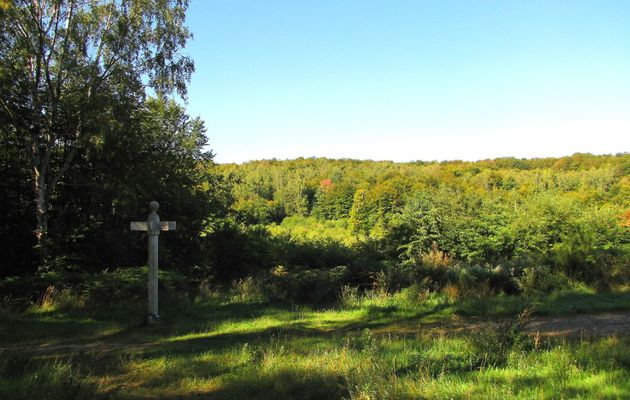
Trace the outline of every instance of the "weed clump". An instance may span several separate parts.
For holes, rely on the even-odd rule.
[[[92,399],[97,397],[96,388],[86,382],[79,370],[79,366],[71,360],[67,361],[58,360],[48,361],[41,361],[31,354],[17,355],[0,354],[0,398],[16,400],[44,399],[57,400],[73,400]]]
[[[524,333],[524,327],[530,319],[533,313],[533,309],[527,308],[514,317],[506,321],[486,326],[481,330],[469,336],[468,341],[474,355],[471,360],[471,367],[478,369],[486,367],[501,367],[505,365],[511,351],[529,349],[534,348],[533,339]]]

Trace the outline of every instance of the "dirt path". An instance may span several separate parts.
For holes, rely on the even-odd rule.
[[[538,316],[530,318],[523,329],[529,334],[538,334],[548,337],[608,336],[615,335],[621,336],[630,335],[630,311],[616,312],[590,314],[583,314],[556,316]],[[509,322],[508,318],[489,319],[476,317],[478,318],[464,318],[456,320],[426,324],[419,321],[408,321],[383,327],[375,331],[379,334],[394,333],[411,334],[423,332],[456,333],[464,333],[477,331],[491,324],[497,324]]]
[[[630,311],[593,314],[585,314],[562,316],[543,316],[531,318],[525,326],[525,331],[530,334],[538,334],[548,337],[576,337],[609,336],[613,335],[622,336],[630,335]],[[90,343],[80,343],[72,342],[50,345],[45,344],[30,346],[12,346],[0,348],[0,352],[36,353],[51,356],[66,354],[92,353],[96,355],[119,351],[132,352],[141,352],[148,349],[154,349],[165,344],[158,342],[135,342],[98,340]],[[377,334],[387,334],[391,333],[407,335],[422,333],[465,333],[479,330],[489,324],[507,322],[509,319],[495,319],[470,318],[429,324],[417,320],[396,323],[372,330]],[[328,334],[340,333],[333,331]]]
[[[526,325],[526,330],[531,333],[541,332],[540,334],[548,336],[572,336],[576,335],[597,336],[602,336],[617,335],[622,336],[630,334],[630,312],[618,312],[616,313],[588,314],[554,317],[543,317],[535,318]]]

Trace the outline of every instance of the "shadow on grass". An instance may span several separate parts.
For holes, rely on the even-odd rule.
[[[34,344],[51,346],[60,344],[72,339],[87,342],[100,339],[123,329],[117,322],[105,322],[71,317],[63,318],[40,315],[19,316],[0,314],[0,347],[5,346],[9,347]]]
[[[25,388],[28,384],[18,376],[14,377],[0,376],[2,391],[24,386],[15,398],[38,398],[37,393],[58,393],[55,398],[82,398],[83,393],[96,398],[140,399],[145,398],[211,399],[234,399],[349,398],[348,385],[344,376],[320,369],[287,365],[260,371],[256,367],[264,368],[257,355],[282,343],[286,351],[301,354],[311,354],[313,349],[326,347],[330,349],[343,344],[348,335],[358,334],[366,328],[376,330],[383,327],[389,331],[409,325],[417,327],[424,319],[452,306],[440,304],[415,310],[396,306],[369,306],[362,308],[360,313],[349,313],[339,320],[331,319],[331,324],[314,324],[320,314],[309,311],[301,315],[287,307],[275,307],[256,303],[206,304],[164,307],[165,322],[155,327],[143,327],[139,324],[129,325],[111,333],[98,331],[99,321],[75,321],[79,326],[72,325],[72,320],[52,319],[47,316],[29,316],[31,320],[16,328],[16,335],[28,328],[43,330],[33,337],[45,338],[56,324],[69,323],[65,328],[53,332],[54,340],[61,340],[58,336],[71,329],[78,329],[80,333],[92,332],[116,345],[105,351],[94,349],[77,353],[77,349],[68,349],[57,356],[51,365],[59,365],[59,374],[40,380],[40,386]],[[410,361],[393,372],[402,377],[416,373],[422,368],[438,371],[443,374],[461,375],[471,371],[470,361],[455,354],[450,360],[425,358]],[[495,384],[516,387],[541,384],[539,377],[517,377],[503,383],[500,378],[489,378]],[[98,381],[115,381],[107,387],[83,386],[78,365],[85,367],[89,374]],[[577,396],[594,396],[599,393],[594,386],[567,388],[567,393]],[[237,357],[240,349],[247,345],[255,358],[242,362],[226,362],[224,358]],[[278,326],[248,326],[247,322],[258,318],[275,316]],[[71,382],[74,392],[65,393],[63,388],[65,375],[75,377]],[[43,371],[37,363],[24,368],[23,376],[33,376],[29,371]],[[223,323],[234,323],[233,331],[221,332],[216,329]],[[125,343],[138,343],[138,338],[148,346],[138,348],[126,347]],[[41,354],[30,353],[27,357],[43,363]],[[615,389],[623,397],[630,395],[626,387]],[[628,362],[624,353],[618,356],[618,363]],[[147,371],[135,373],[130,368],[142,368],[147,366]],[[83,329],[81,323],[92,324],[93,328]],[[617,349],[612,342],[610,352],[616,354]],[[199,333],[200,336],[185,337],[191,333]],[[128,383],[134,385],[137,390],[127,387]],[[590,294],[583,294],[582,299],[588,299]],[[151,368],[159,368],[153,376]]]
[[[225,377],[206,390],[199,390],[175,395],[168,393],[162,393],[158,390],[147,390],[148,396],[130,396],[120,395],[120,399],[131,400],[139,400],[149,398],[190,400],[194,399],[221,400],[238,400],[247,399],[270,400],[293,399],[337,399],[348,398],[349,394],[345,378],[340,374],[334,374],[311,370],[283,368],[271,372],[259,373],[253,372],[249,376],[239,375],[230,375]]]
[[[63,358],[79,354],[132,352],[147,352],[178,353],[189,347],[191,352],[207,349],[262,342],[274,337],[319,337],[369,329],[377,329],[395,325],[394,327],[417,326],[422,319],[438,312],[448,306],[442,304],[416,311],[406,309],[402,310],[397,306],[369,306],[357,313],[349,312],[347,318],[333,319],[322,323],[315,311],[307,311],[304,317],[287,306],[274,306],[258,303],[237,303],[221,304],[203,303],[199,304],[173,304],[163,308],[164,321],[154,327],[147,327],[134,316],[123,315],[117,320],[106,321],[91,319],[78,319],[64,313],[53,317],[43,314],[32,314],[24,316],[0,316],[6,323],[0,333],[0,343],[6,344],[5,350],[24,351],[25,346],[36,347],[37,352]],[[278,318],[274,326],[258,328],[255,324],[248,326],[248,322],[263,318]],[[233,324],[228,332],[218,332],[222,324]]]
[[[148,342],[177,333],[185,333],[211,330],[218,325],[227,321],[237,323],[262,316],[289,311],[289,309],[274,308],[258,303],[231,303],[222,305],[210,304],[165,306],[163,310],[163,323],[151,328],[145,325],[143,307],[132,307],[124,305],[116,310],[112,308],[71,310],[62,312],[46,312],[16,315],[0,312],[0,347],[11,348],[27,346],[52,347],[67,344],[78,345],[96,342]]]

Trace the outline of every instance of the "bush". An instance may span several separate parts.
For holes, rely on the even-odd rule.
[[[213,230],[203,234],[204,252],[204,266],[197,269],[196,274],[198,278],[212,278],[224,283],[228,283],[234,280],[254,275],[269,268],[273,263],[272,251],[275,246],[267,228],[259,225],[249,226],[240,225],[228,218]]]
[[[385,293],[393,293],[411,285],[417,280],[417,274],[413,267],[405,264],[395,264],[372,274],[371,278],[372,284],[372,288],[377,291]]]
[[[55,286],[49,286],[32,309],[32,311],[39,312],[49,312],[59,310],[79,309],[85,307],[85,299],[68,288],[60,290],[56,289]]]
[[[348,308],[357,306],[360,302],[361,299],[359,293],[359,288],[355,286],[345,285],[341,288],[339,298],[340,296],[340,302],[342,306]]]
[[[606,250],[589,247],[586,251],[587,245],[576,244],[573,240],[568,240],[560,243],[554,246],[552,254],[554,263],[557,269],[565,274],[571,279],[585,283],[601,291],[604,291],[609,289],[613,280],[617,258],[614,250]]]
[[[569,286],[569,280],[563,275],[557,272],[554,272],[549,266],[534,266],[524,268],[517,282],[520,291],[526,295],[535,295],[541,293],[547,294],[567,287]]]
[[[123,268],[112,271],[107,271],[94,275],[84,276],[85,281],[76,286],[77,291],[81,293],[82,298],[90,305],[98,305],[104,297],[111,301],[126,302],[133,302],[146,298],[146,294],[148,267],[142,267],[140,268]],[[169,289],[176,292],[187,292],[189,288],[187,278],[173,271],[163,270],[159,270],[159,287],[162,289]]]
[[[487,264],[482,266],[478,265],[460,268],[457,282],[461,295],[466,296],[482,296],[501,293],[513,294],[519,291],[515,281],[507,269],[501,266],[493,267]]]
[[[523,330],[532,313],[532,309],[526,309],[515,317],[508,321],[494,325],[490,325],[480,331],[468,336],[467,339],[473,351],[474,356],[471,365],[480,369],[486,367],[499,367],[504,365],[507,361],[510,352],[514,349],[518,350],[532,347],[533,340],[526,335]]]
[[[38,277],[7,278],[0,283],[0,290],[12,299],[12,303],[17,303],[16,299],[26,299],[25,308],[34,304],[36,311],[53,311],[59,309],[72,309],[98,307],[103,307],[103,299],[108,299],[107,304],[118,303],[136,303],[146,297],[148,267],[139,268],[123,268],[112,271],[106,270],[98,274],[76,273],[48,273]],[[187,278],[173,271],[159,270],[159,284],[161,289],[169,289],[175,292],[188,292],[188,283]]]
[[[439,249],[434,242],[431,248],[428,252],[418,252],[412,253],[400,268],[413,275],[412,282],[421,283],[430,287],[436,291],[457,280],[457,273],[454,268],[455,264],[454,260],[447,254]]]
[[[292,266],[306,265],[316,268],[330,268],[336,265],[345,265],[350,263],[353,259],[353,253],[351,249],[343,243],[334,238],[326,237],[300,237],[288,233],[284,233],[274,237],[272,249],[273,259],[281,265],[294,265]]]
[[[303,267],[296,267],[289,269],[282,266],[276,266],[270,273],[267,278],[266,286],[271,300],[298,302],[318,304],[332,300],[339,296],[342,288],[349,278],[349,269],[345,266],[340,266],[329,269],[311,269]]]
[[[233,282],[232,287],[233,299],[237,301],[246,302],[264,302],[267,298],[264,287],[264,282],[259,278],[255,278],[250,276]]]

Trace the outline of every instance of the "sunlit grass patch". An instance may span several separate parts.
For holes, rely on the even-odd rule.
[[[173,336],[165,340],[173,342],[204,338],[210,338],[225,335],[231,335],[259,333],[276,328],[283,328],[287,329],[294,325],[299,321],[298,319],[282,318],[275,316],[263,316],[246,320],[234,321],[225,321],[210,328],[202,331],[188,333],[181,335]]]
[[[341,372],[348,364],[349,357],[342,351],[324,351],[302,355],[288,351],[282,344],[272,345],[265,347],[255,347],[244,344],[243,346],[191,355],[163,356],[155,358],[129,360],[124,367],[124,373],[115,380],[107,379],[108,387],[104,391],[111,391],[123,386],[128,393],[134,396],[159,397],[170,395],[204,394],[218,398],[275,398],[337,398],[344,389]],[[126,382],[135,382],[137,385],[127,385]]]

